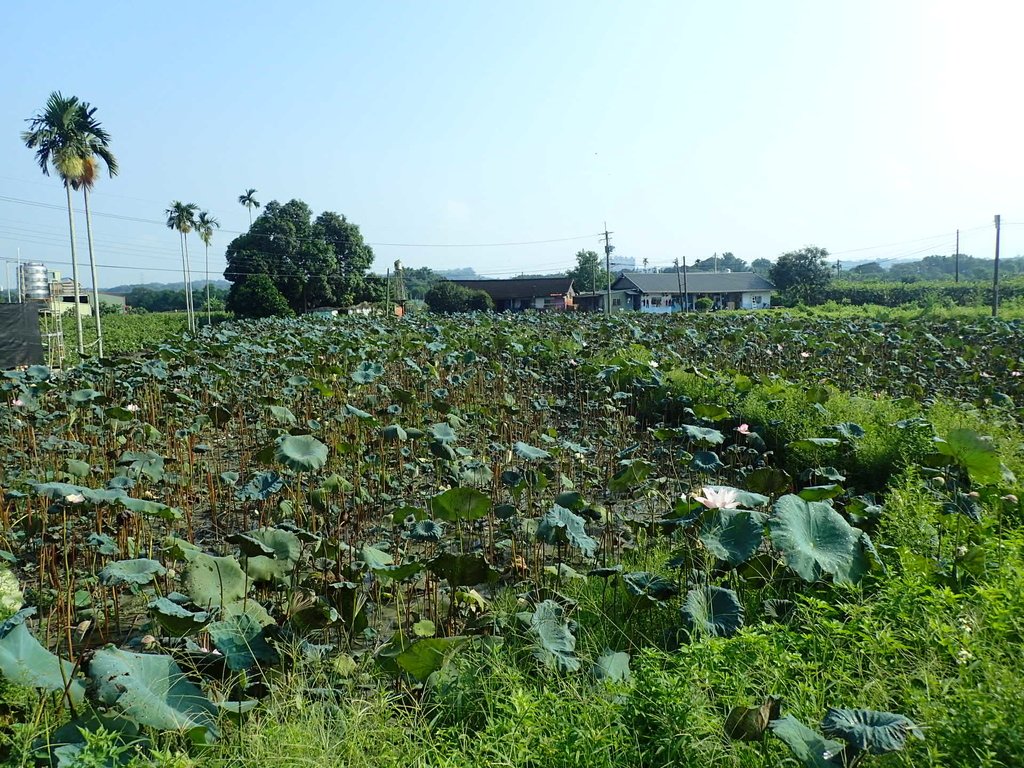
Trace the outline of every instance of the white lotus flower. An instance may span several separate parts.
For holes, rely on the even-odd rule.
[[[75,504],[83,503],[86,500],[84,495],[80,493],[73,493],[65,496],[64,500],[70,503]]]
[[[140,407],[136,404],[128,404],[125,408],[128,412],[134,413],[140,410]]]
[[[703,496],[694,494],[693,499],[708,509],[734,509],[739,507],[738,493],[736,489],[727,487],[717,488],[710,486],[704,486],[701,491]]]

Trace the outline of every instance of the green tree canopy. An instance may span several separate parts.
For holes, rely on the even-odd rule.
[[[565,274],[574,281],[574,289],[578,292],[584,292],[604,290],[608,287],[610,280],[609,273],[605,270],[601,258],[597,252],[590,250],[581,250],[576,253],[577,266]]]
[[[815,303],[832,280],[832,271],[826,262],[829,253],[826,249],[814,246],[808,246],[799,250],[782,254],[770,269],[769,278],[783,294],[786,300]]]
[[[301,200],[292,200],[282,205],[277,201],[269,202],[247,232],[231,241],[226,251],[227,265],[223,276],[232,283],[232,293],[255,275],[266,275],[294,312],[325,305],[346,305],[366,298],[370,288],[366,283],[365,274],[373,259],[372,249],[364,242],[358,227],[337,213],[323,212],[314,221],[312,210]],[[228,305],[238,305],[233,299]]]
[[[751,271],[764,277],[768,277],[773,263],[768,259],[763,257],[754,260],[751,264]]]
[[[227,304],[228,308],[238,316],[254,318],[277,316],[292,316],[294,313],[288,302],[268,275],[264,274],[251,275],[243,282],[233,285],[229,294]]]
[[[439,281],[426,294],[424,300],[432,312],[447,314],[474,311],[483,311],[493,309],[494,305],[492,299],[486,292],[467,288],[451,281]]]
[[[695,272],[700,272],[715,271],[717,266],[717,271],[722,272],[728,270],[735,272],[747,272],[751,271],[751,267],[744,260],[737,257],[731,252],[725,252],[718,255],[695,261],[691,268]]]

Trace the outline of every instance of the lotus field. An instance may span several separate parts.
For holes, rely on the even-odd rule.
[[[1024,323],[981,319],[910,323],[772,313],[604,317],[560,315],[297,319],[222,323],[186,339],[56,372],[40,366],[4,373],[0,395],[0,621],[0,758],[14,765],[189,765],[1012,766],[1024,761],[1024,523],[1017,476],[1024,466],[1019,404],[1024,396]]]

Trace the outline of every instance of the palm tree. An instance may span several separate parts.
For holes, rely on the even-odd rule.
[[[210,288],[209,261],[209,248],[215,228],[219,228],[219,221],[207,212],[203,211],[198,214],[196,225],[197,232],[205,247],[206,285],[206,304],[208,320],[208,325],[212,324]]]
[[[167,219],[166,226],[179,232],[181,248],[186,305],[187,322],[190,332],[195,330],[192,302],[190,273],[187,243],[187,234],[195,229],[198,206],[193,203],[186,204],[179,201],[172,201],[171,205],[165,212]]]
[[[86,150],[87,142],[80,131],[82,112],[77,97],[65,97],[59,92],[51,92],[43,111],[28,119],[29,128],[20,135],[27,148],[36,150],[36,158],[44,175],[49,176],[51,165],[64,184],[67,198],[71,249],[72,273],[76,306],[79,299],[79,280],[71,193],[72,187],[83,174],[86,158],[90,153]],[[84,347],[81,315],[77,305],[75,309],[78,353],[84,357]]]
[[[110,136],[101,126],[94,116],[96,109],[83,101],[78,108],[78,127],[83,137],[82,150],[82,171],[78,178],[72,180],[72,186],[76,189],[81,189],[83,193],[92,284],[93,288],[93,305],[97,334],[98,356],[104,356],[97,272],[94,253],[89,200],[89,194],[98,175],[99,167],[96,159],[102,160],[111,178],[118,173],[118,163],[109,146]]]
[[[247,208],[249,212],[250,230],[252,226],[252,210],[255,208],[259,208],[261,204],[255,199],[256,189],[250,188],[243,194],[238,197],[238,202]]]

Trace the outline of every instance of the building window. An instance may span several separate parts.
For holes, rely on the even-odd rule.
[[[615,307],[621,306],[621,299],[619,298],[613,298],[612,301],[612,306]]]

